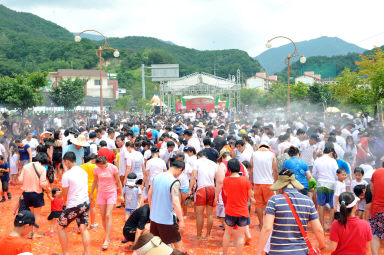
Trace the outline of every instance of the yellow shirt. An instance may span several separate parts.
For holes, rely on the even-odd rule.
[[[87,163],[80,166],[88,175],[88,193],[90,194],[91,192],[94,179],[94,169],[96,165],[95,164]],[[95,188],[94,194],[94,198],[96,198],[96,190]]]

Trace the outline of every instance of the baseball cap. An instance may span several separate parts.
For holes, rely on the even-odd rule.
[[[148,139],[151,139],[153,135],[152,131],[148,131],[147,134]]]
[[[14,226],[20,227],[26,225],[32,225],[37,228],[39,228],[39,227],[35,222],[35,218],[34,214],[31,211],[25,210],[21,211],[16,215],[14,222]]]

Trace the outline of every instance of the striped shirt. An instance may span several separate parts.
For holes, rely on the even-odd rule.
[[[303,237],[287,202],[283,195],[279,194],[271,197],[268,202],[265,213],[275,216],[271,238],[270,255],[282,254],[299,255],[306,255],[308,249]],[[303,195],[293,188],[287,188],[283,190],[290,198],[293,204],[305,230],[307,230],[308,222],[317,219],[318,215],[314,204],[308,196]]]

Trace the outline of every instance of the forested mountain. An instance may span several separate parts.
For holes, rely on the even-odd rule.
[[[322,37],[306,41],[296,42],[297,51],[308,58],[314,56],[322,56],[329,57],[342,55],[346,55],[350,53],[362,53],[366,50],[356,45],[346,42],[339,38],[335,37],[328,37],[324,36]],[[290,43],[279,47],[269,49],[264,52],[255,58],[259,61],[263,68],[270,74],[276,73],[281,71],[284,69],[285,65],[284,61],[288,54],[291,54],[293,51],[293,45]],[[271,46],[277,42],[273,41]]]
[[[344,69],[347,68],[354,72],[359,71],[355,61],[360,61],[360,54],[356,53],[350,53],[346,55],[341,55],[329,57],[321,56],[314,56],[307,58],[306,64],[302,64],[298,61],[292,63],[290,77],[296,77],[302,75],[306,71],[314,71],[316,75],[321,73],[322,79],[332,79],[339,76]],[[287,67],[285,67],[284,70],[278,73],[279,80],[286,81],[287,77]],[[373,53],[373,50],[368,50],[361,53],[364,55],[369,55]],[[379,47],[384,51],[384,46]]]
[[[33,38],[41,40],[47,39],[62,40],[68,41],[73,39],[72,33],[61,27],[49,21],[43,19],[33,14],[29,13],[20,12],[14,11],[0,4],[0,33],[12,34],[16,33],[23,36],[23,38]]]

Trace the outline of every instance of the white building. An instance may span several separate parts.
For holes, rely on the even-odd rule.
[[[314,71],[305,71],[303,75],[295,78],[295,84],[299,83],[300,82],[310,85],[312,85],[315,83],[322,83],[321,75],[319,74],[315,74]]]
[[[64,79],[71,79],[73,80],[77,78],[83,79],[87,79],[87,83],[84,86],[85,96],[96,97],[100,96],[100,70],[85,70],[63,69],[58,69],[58,71],[49,73],[48,77],[50,86],[56,86],[59,80]],[[107,98],[114,99],[118,98],[118,81],[109,79],[109,76],[102,70],[102,86],[103,98]]]
[[[257,73],[251,77],[246,80],[246,88],[258,89],[261,90],[266,91],[270,89],[272,87],[273,83],[277,83],[277,75],[273,75],[269,76],[264,72],[259,72]]]

